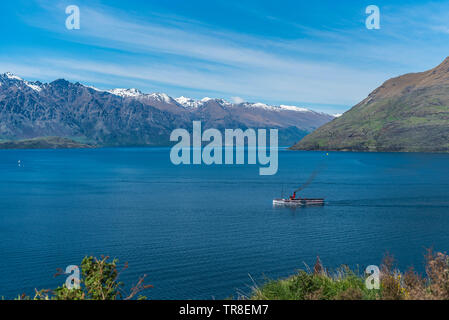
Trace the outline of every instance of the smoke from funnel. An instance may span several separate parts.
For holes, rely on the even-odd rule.
[[[319,173],[324,169],[324,165],[320,165],[317,169],[314,170],[306,182],[293,192],[295,192],[296,193],[301,191],[310,185],[314,180],[318,174]]]

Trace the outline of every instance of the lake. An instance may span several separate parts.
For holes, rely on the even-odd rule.
[[[175,166],[170,162],[169,148],[119,148],[114,149],[58,150],[0,150],[0,296],[11,298],[21,293],[33,294],[35,288],[53,288],[64,282],[65,278],[53,278],[56,269],[79,263],[85,255],[110,255],[130,264],[120,279],[128,283],[135,283],[140,275],[147,274],[147,282],[155,286],[145,293],[150,299],[220,299],[247,292],[253,283],[249,275],[259,284],[266,278],[286,277],[306,265],[313,266],[317,256],[331,269],[345,263],[355,268],[380,263],[385,252],[393,253],[402,269],[413,264],[417,270],[423,271],[425,249],[430,247],[442,251],[449,250],[449,154],[368,153],[300,152],[279,150],[279,172],[273,176],[259,176],[259,165]],[[326,206],[291,209],[272,207],[272,199],[292,191],[308,179],[318,167],[319,172],[312,184],[302,192],[301,196],[326,198]]]

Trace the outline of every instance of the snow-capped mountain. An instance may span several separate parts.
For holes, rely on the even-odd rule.
[[[0,84],[1,86],[2,82],[8,81],[12,81],[12,82],[16,87],[20,87],[20,85],[24,85],[32,89],[33,90],[38,92],[42,90],[42,83],[41,83],[37,81],[35,82],[31,82],[24,80],[18,76],[12,73],[8,72],[4,73],[5,74],[0,75]]]
[[[313,111],[302,107],[283,105],[278,106],[270,105],[265,104],[260,102],[254,103],[247,102],[239,103],[231,103],[226,100],[222,99],[214,99],[206,97],[200,100],[193,99],[182,96],[181,97],[173,99],[178,103],[186,108],[196,108],[200,107],[204,105],[209,101],[214,100],[220,104],[224,106],[232,107],[255,108],[259,108],[267,110],[280,112],[283,111],[309,112],[315,112]]]
[[[182,106],[186,108],[197,108],[203,105],[203,101],[185,97],[184,96],[180,96],[182,97],[175,98],[175,101]]]
[[[281,105],[279,106],[268,105],[263,103],[258,102],[256,103],[249,103],[245,102],[247,103],[242,103],[243,106],[249,108],[260,108],[272,111],[280,112],[285,111],[306,112],[315,112],[306,108],[294,106]]]
[[[23,80],[23,79],[9,72],[6,72],[3,76],[11,80]]]
[[[170,132],[176,128],[190,128],[193,120],[201,120],[204,128],[212,127],[221,130],[228,128],[275,128],[279,130],[280,144],[285,145],[294,143],[316,128],[333,119],[331,115],[315,112],[301,107],[281,105],[273,106],[261,103],[232,103],[223,99],[205,98],[199,100],[183,97],[173,98],[163,93],[144,93],[137,89],[121,89],[103,90],[93,87],[60,79],[49,83],[31,82],[11,73],[0,74],[0,139],[19,139],[50,136],[75,137],[100,145],[114,146],[137,145],[168,145]]]
[[[108,92],[115,95],[123,97],[136,97],[141,96],[144,94],[139,90],[134,88],[130,89],[116,88],[117,89],[113,89],[106,92]]]

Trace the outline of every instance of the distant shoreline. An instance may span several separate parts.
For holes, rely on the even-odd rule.
[[[0,141],[0,149],[6,150],[11,149],[82,149],[95,148],[95,146],[78,142],[67,138],[55,137],[42,137],[40,138],[36,138],[20,140],[13,141],[15,140]]]
[[[36,138],[17,140],[10,140],[0,141],[0,150],[44,150],[67,149],[90,149],[121,148],[170,148],[174,145],[118,145],[114,146],[104,145],[97,145],[86,143],[82,143],[68,138],[54,137],[38,137]],[[419,150],[415,151],[409,150],[362,150],[340,149],[299,149],[292,146],[278,146],[278,150],[310,152],[331,152],[354,153],[405,153],[416,154],[420,153],[433,154],[449,154],[449,151],[429,151]]]
[[[411,150],[361,150],[339,149],[299,149],[291,147],[290,147],[286,150],[293,151],[297,151],[318,152],[329,152],[360,153],[409,153],[416,154],[420,153],[441,154],[449,154],[449,150],[445,151],[434,151],[428,150],[430,151],[418,150],[415,151]]]

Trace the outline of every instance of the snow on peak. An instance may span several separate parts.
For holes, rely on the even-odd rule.
[[[199,107],[202,103],[194,99],[182,96],[177,98],[176,97],[175,101],[182,106],[186,108],[195,108]]]
[[[336,113],[338,114],[333,114],[334,117],[337,118],[342,116],[342,113]]]
[[[263,103],[259,102],[255,103],[251,104],[249,104],[253,107],[265,109],[273,109],[273,107]]]
[[[301,112],[310,112],[310,110],[309,109],[295,106],[281,105],[280,104],[280,108],[284,110],[287,110]]]
[[[187,97],[181,96],[180,97],[173,99],[177,102],[182,105],[186,104],[190,102],[191,102],[196,100]]]
[[[25,81],[25,85],[29,87],[33,90],[39,92],[43,89],[42,88],[38,83]]]
[[[197,108],[202,106],[208,102],[211,101],[215,101],[219,104],[223,105],[224,106],[231,106],[231,103],[223,99],[215,99],[207,97],[204,98],[200,100],[198,100],[182,96],[180,97],[175,99],[176,102],[182,106],[186,108]]]
[[[256,108],[268,110],[274,111],[280,109],[277,107],[271,106],[264,103],[258,102],[256,103],[251,103],[247,102],[242,104],[242,106],[246,108]]]
[[[113,89],[106,92],[108,92],[115,95],[123,97],[140,98],[150,98],[156,100],[160,102],[170,103],[172,102],[172,98],[170,98],[167,94],[163,93],[157,93],[145,94],[140,91],[140,90],[133,88],[129,89],[117,88],[118,89]]]
[[[307,112],[313,112],[310,110],[305,108],[294,106],[282,105],[278,106],[268,105],[264,103],[259,102],[255,103],[248,103],[248,102],[243,104],[242,103],[243,107],[250,108],[258,108],[267,110],[280,112],[283,111]]]
[[[39,82],[31,82],[24,80],[18,76],[10,72],[7,72],[2,75],[0,75],[0,77],[6,78],[10,80],[14,80],[22,82],[20,83],[16,83],[15,86],[19,88],[22,88],[23,83],[24,84],[28,87],[35,91],[40,92],[42,89],[42,84]]]
[[[150,97],[161,102],[170,103],[172,100],[173,99],[166,94],[164,93],[153,93],[147,96],[149,96]]]
[[[143,95],[143,93],[139,90],[134,88],[128,89],[121,88],[118,88],[110,90],[108,92],[115,95],[123,97],[137,97]]]
[[[105,90],[102,90],[94,86],[86,85],[84,85],[85,87],[96,91],[99,92],[105,92]]]
[[[106,91],[90,86],[84,86],[100,92],[107,92],[117,96],[128,98],[136,98],[140,99],[145,98],[153,99],[161,102],[169,104],[175,101],[183,107],[191,109],[200,107],[211,101],[214,101],[219,104],[226,107],[236,107],[240,106],[244,108],[258,108],[266,110],[279,112],[284,111],[307,112],[315,112],[306,108],[288,105],[284,105],[274,106],[259,102],[255,103],[245,102],[239,97],[236,101],[236,97],[233,98],[233,103],[227,101],[223,99],[215,99],[208,97],[204,97],[203,99],[199,100],[183,96],[173,99],[165,93],[159,93],[143,94],[140,90],[133,88],[128,89],[122,88],[118,88]],[[13,80],[23,81],[24,84],[36,92],[40,92],[45,86],[38,82],[28,82],[10,72],[7,72],[0,76],[1,77]],[[334,114],[333,117],[340,117],[342,114]]]
[[[23,79],[17,76],[10,72],[6,72],[4,75],[9,79],[14,80],[18,80],[22,81]]]
[[[187,108],[196,108],[201,106],[210,101],[215,101],[223,106],[230,107],[235,107],[242,106],[245,108],[258,108],[267,110],[280,112],[283,111],[308,112],[313,112],[310,110],[305,108],[294,106],[283,105],[277,106],[268,105],[264,103],[259,102],[255,103],[251,103],[247,102],[236,104],[231,103],[223,99],[214,99],[207,97],[200,100],[197,100],[182,96],[175,99],[177,103]]]
[[[215,102],[216,100],[219,104],[227,106],[231,106],[233,104],[228,101],[224,99],[215,99]]]

